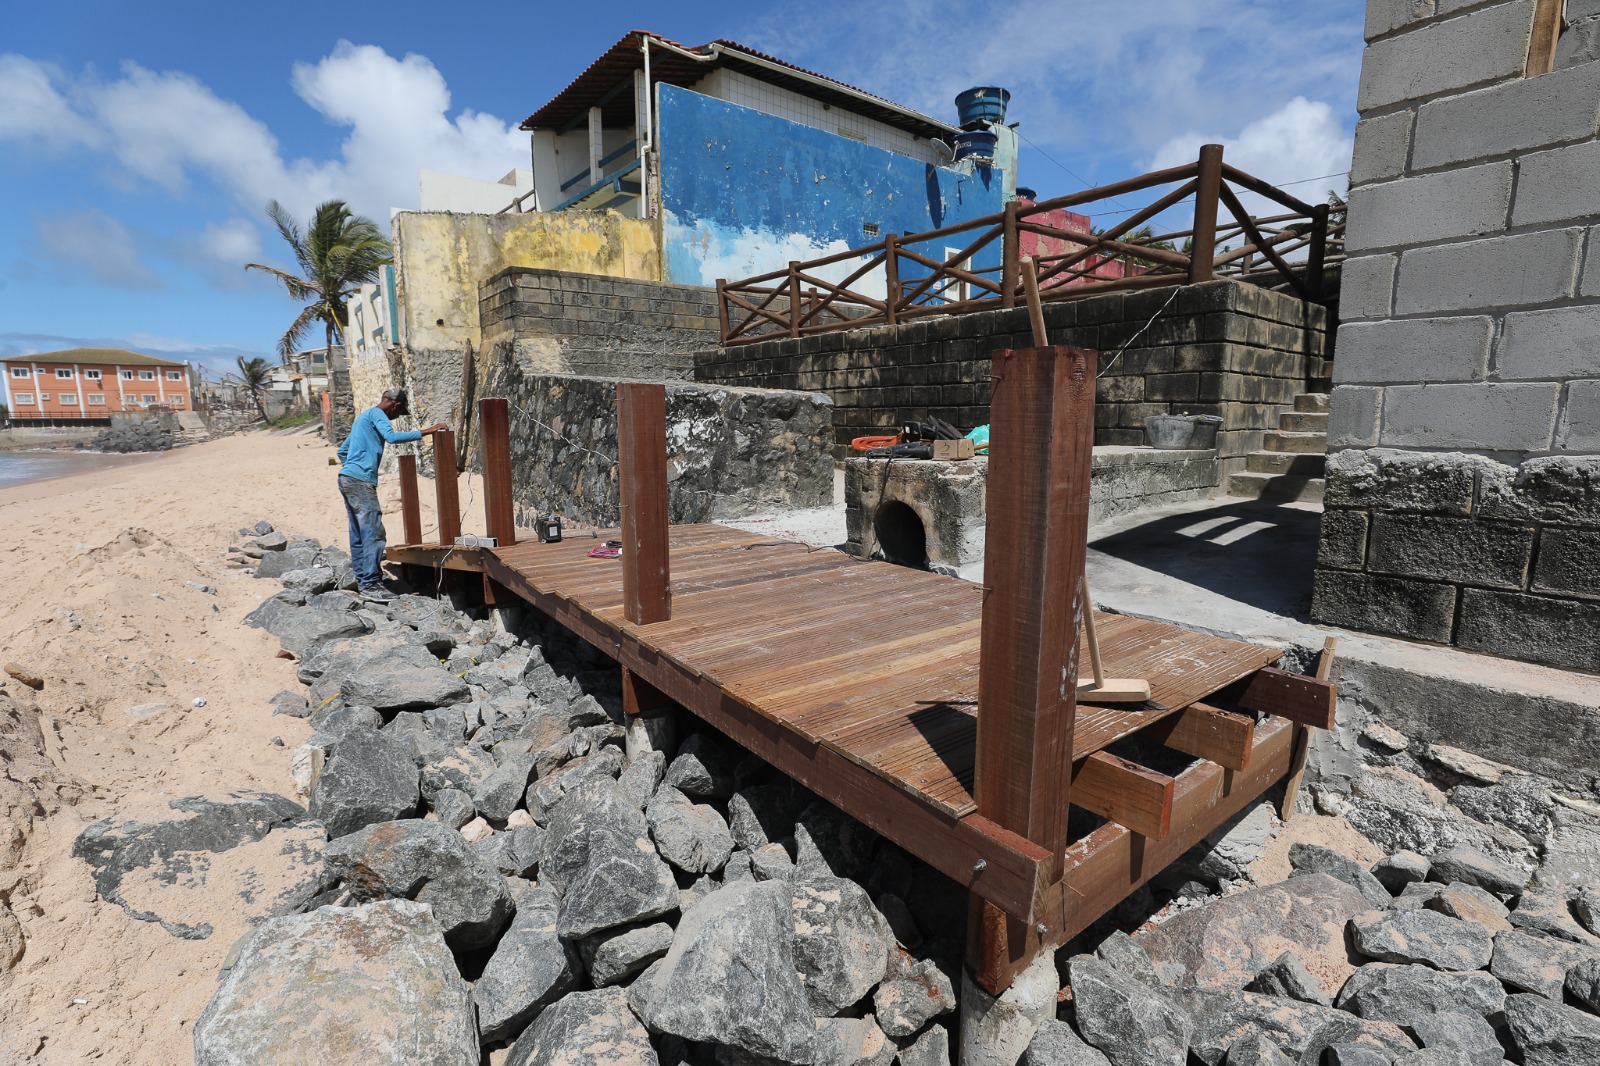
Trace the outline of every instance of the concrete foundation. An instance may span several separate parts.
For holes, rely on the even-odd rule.
[[[981,563],[985,544],[987,457],[955,462],[855,458],[845,461],[845,500],[848,549],[854,554],[957,573]],[[1094,451],[1090,501],[1091,522],[1153,506],[1200,498],[1212,494],[1221,481],[1221,464],[1214,450],[1164,450],[1130,447],[1097,447]]]

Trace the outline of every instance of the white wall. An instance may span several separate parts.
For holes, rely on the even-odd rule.
[[[526,168],[517,168],[498,181],[493,182],[430,170],[421,170],[419,174],[420,210],[465,213],[495,213],[507,208],[515,198],[533,190],[533,172]],[[524,205],[523,210],[532,210],[531,202]]]
[[[920,138],[887,124],[788,90],[724,67],[718,67],[692,87],[697,92],[838,135],[851,136],[873,146],[935,165],[947,164],[951,157],[949,150],[925,138]]]

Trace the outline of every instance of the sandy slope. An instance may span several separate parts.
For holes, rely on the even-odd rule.
[[[86,865],[68,854],[82,827],[102,817],[154,808],[186,795],[250,788],[289,794],[289,754],[308,731],[302,721],[269,715],[265,705],[277,690],[296,687],[293,664],[276,656],[276,641],[239,620],[279,586],[228,568],[222,555],[241,527],[265,517],[287,530],[343,545],[344,519],[326,446],[317,436],[252,434],[184,449],[131,468],[0,490],[0,661],[25,663],[46,680],[38,695],[10,680],[2,692],[37,702],[49,779],[16,784],[29,752],[4,752],[0,788],[32,793],[32,803],[0,802],[0,874],[0,895],[19,919],[27,950],[13,971],[0,975],[0,1062],[173,1064],[191,1061],[191,1026],[213,992],[219,964],[244,927],[236,916],[218,915],[210,940],[183,941],[96,898]],[[397,488],[386,478],[387,509],[397,506]],[[168,707],[130,716],[130,708]],[[215,587],[215,596],[185,585]]]

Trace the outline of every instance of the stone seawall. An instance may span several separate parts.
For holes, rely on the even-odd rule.
[[[823,395],[791,391],[718,387],[683,382],[667,382],[669,516],[672,523],[702,522],[777,509],[822,506],[833,498],[832,403]],[[516,362],[499,362],[489,367],[479,395],[505,397],[510,401],[513,475],[518,523],[530,526],[537,515],[554,511],[569,519],[609,526],[619,522],[617,468],[616,379],[528,373]]]

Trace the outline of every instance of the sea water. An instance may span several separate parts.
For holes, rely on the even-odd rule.
[[[147,460],[151,456],[143,454],[132,455],[86,452],[12,452],[0,451],[0,489],[31,482],[63,477]]]

